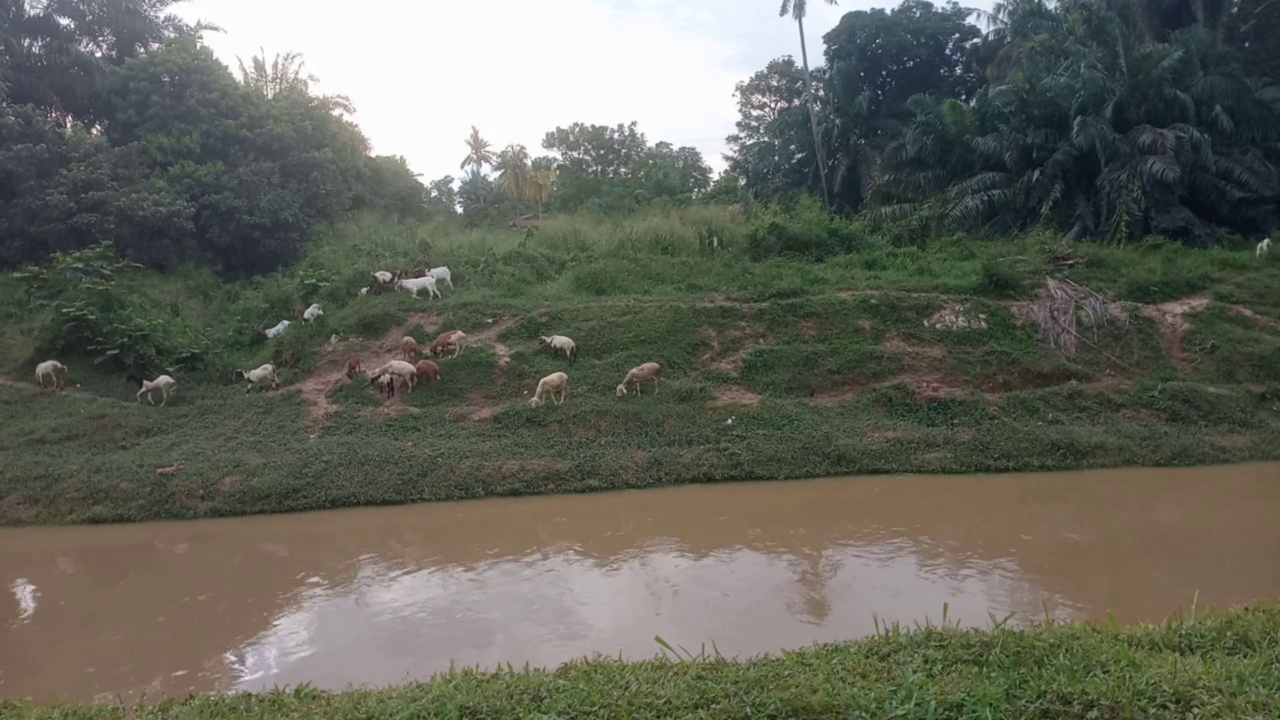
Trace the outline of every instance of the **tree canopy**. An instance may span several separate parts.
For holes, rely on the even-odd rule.
[[[973,13],[951,2],[940,7],[924,0],[907,0],[895,9],[851,12],[826,37],[825,65],[813,71],[826,166],[837,208],[847,213],[865,212],[872,221],[907,222],[918,229],[1006,233],[1044,226],[1077,238],[1093,237],[1123,242],[1156,233],[1200,245],[1211,244],[1222,231],[1251,234],[1271,231],[1277,227],[1280,89],[1267,78],[1280,54],[1274,34],[1260,35],[1270,22],[1266,0],[1191,3],[1186,0],[1013,0],[995,5],[986,34],[968,20]],[[796,193],[817,195],[817,156],[804,118],[802,78],[793,60],[782,57],[739,86],[739,131],[729,138],[729,167],[753,197],[768,200]]]

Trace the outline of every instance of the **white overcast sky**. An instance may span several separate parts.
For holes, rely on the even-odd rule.
[[[319,92],[348,95],[357,107],[355,118],[378,154],[403,155],[424,181],[448,174],[457,175],[471,124],[498,149],[512,143],[525,144],[536,157],[546,131],[577,121],[609,125],[635,120],[649,140],[696,146],[717,170],[737,116],[733,87],[777,56],[800,53],[795,23],[778,17],[778,0],[363,0],[352,3],[330,3],[314,0],[190,0],[178,8],[183,17],[213,22],[225,32],[207,35],[206,42],[230,66],[259,52],[301,52],[308,71],[320,78]],[[837,7],[810,0],[806,28],[812,65],[822,62],[822,37],[847,11],[895,4],[868,0],[845,0]],[[966,3],[989,8],[990,0]]]

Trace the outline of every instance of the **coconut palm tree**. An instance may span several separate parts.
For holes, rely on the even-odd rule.
[[[530,159],[526,148],[522,145],[509,145],[497,157],[494,167],[499,173],[498,183],[500,188],[512,199],[524,199],[527,193],[527,186],[530,170]]]
[[[476,172],[482,172],[485,165],[492,165],[496,158],[490,147],[490,143],[482,138],[477,128],[472,125],[470,136],[464,141],[469,149],[459,168],[464,170],[470,167]]]
[[[782,0],[779,13],[779,17],[786,17],[789,13],[796,22],[799,30],[805,88],[805,97],[809,115],[824,203],[827,210],[831,209],[824,154],[818,127],[812,84],[808,60],[803,20],[807,12],[807,0]],[[836,5],[838,0],[824,0],[829,5]]]

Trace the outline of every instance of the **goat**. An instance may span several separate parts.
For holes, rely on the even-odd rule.
[[[362,369],[362,359],[360,355],[356,354],[350,357],[347,364],[346,375],[348,379],[352,379]]]
[[[428,291],[428,299],[434,296],[442,299],[442,295],[437,288],[435,279],[429,275],[421,278],[402,280],[398,281],[397,287],[403,288],[407,290],[416,298],[419,292],[425,289]]]
[[[405,336],[402,340],[402,355],[404,360],[411,363],[416,361],[420,356],[420,349],[418,344],[414,338],[410,336]]]
[[[425,379],[429,379],[433,382],[440,382],[440,376],[438,364],[428,360],[421,360],[415,364],[416,382],[420,382]]]
[[[1256,256],[1261,257],[1268,254],[1272,243],[1270,237],[1264,239],[1256,246]]]
[[[247,395],[255,386],[264,389],[268,386],[273,390],[278,389],[279,385],[274,365],[267,363],[251,371],[236,370],[232,378],[236,380],[245,380],[248,384],[246,391]]]
[[[431,268],[424,276],[429,276],[438,282],[444,282],[451,290],[454,289],[449,268],[446,266]]]
[[[399,274],[386,271],[376,271],[371,273],[376,285],[383,285],[392,284],[399,280]]]
[[[324,313],[319,304],[313,303],[303,313],[302,318],[304,322],[312,322],[317,318],[324,315]]]
[[[47,360],[38,364],[35,369],[35,376],[42,389],[46,387],[46,379],[50,380],[55,390],[62,390],[65,386],[65,375],[68,368],[57,360]]]
[[[634,386],[638,397],[641,393],[641,384],[645,382],[653,382],[655,395],[658,391],[658,386],[661,378],[662,368],[660,364],[653,362],[646,362],[629,371],[620,385],[616,389],[616,394],[619,398],[628,394],[629,386]]]
[[[265,330],[264,333],[267,338],[276,338],[283,334],[291,324],[291,321],[287,320],[282,320],[274,326]]]
[[[136,395],[136,399],[140,403],[144,392],[147,396],[150,404],[155,405],[154,400],[154,391],[159,390],[162,394],[162,400],[160,407],[165,405],[170,394],[176,392],[177,383],[170,375],[161,375],[152,381],[142,380],[141,388]]]
[[[557,335],[551,336],[543,336],[539,337],[539,342],[541,347],[551,347],[555,355],[563,351],[572,364],[576,361],[577,353],[576,343],[571,339],[565,336]]]
[[[461,331],[456,330],[446,332],[439,335],[429,347],[428,352],[431,356],[441,357],[448,348],[453,347],[454,352],[451,358],[457,358],[466,346],[467,336]]]
[[[375,379],[381,375],[391,375],[395,379],[402,380],[408,387],[411,393],[417,376],[415,366],[407,362],[398,360],[392,360],[370,373],[371,378]]]
[[[294,317],[295,321],[299,321],[303,320],[305,310],[306,309],[299,305],[295,306],[294,313]]]
[[[379,386],[386,399],[390,399],[394,397],[395,385],[395,376],[389,373],[370,376],[370,385],[375,387]]]
[[[371,288],[367,286],[362,288],[358,292],[358,297],[363,297],[367,296]]]
[[[555,372],[541,379],[538,384],[534,396],[530,401],[531,407],[538,407],[545,403],[545,396],[550,396],[556,405],[560,405],[567,396],[569,388],[569,376],[563,372]],[[555,396],[559,393],[559,399]]]

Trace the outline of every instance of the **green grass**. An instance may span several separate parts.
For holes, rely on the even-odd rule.
[[[1266,718],[1280,713],[1280,610],[1254,608],[1130,629],[1064,623],[1026,629],[963,630],[950,627],[905,631],[891,627],[875,637],[743,661],[694,656],[637,662],[597,659],[572,662],[553,670],[457,671],[420,683],[382,689],[325,692],[306,687],[254,694],[201,696],[140,706],[40,707],[0,700],[0,716],[38,720],[97,720],[167,718],[195,720],[248,717],[333,718],[664,718],[816,720],[828,718],[1018,718],[1056,720],[1079,718]]]
[[[64,357],[80,390],[59,397],[39,393],[27,379],[57,321],[21,302],[16,280],[0,279],[7,328],[0,332],[0,360],[18,382],[0,387],[0,524],[94,522],[200,517],[532,493],[586,491],[727,480],[795,478],[848,473],[1032,471],[1127,465],[1190,465],[1280,458],[1274,439],[1280,427],[1280,323],[1275,323],[1280,262],[1226,250],[1196,251],[1161,243],[1125,248],[1078,244],[1065,249],[1075,264],[1057,271],[1065,250],[1054,238],[1034,236],[995,243],[946,237],[923,247],[893,247],[869,237],[857,252],[818,263],[800,259],[746,260],[746,222],[710,207],[624,219],[562,218],[528,239],[512,230],[355,223],[332,230],[290,274],[225,285],[198,270],[137,275],[121,281],[211,341],[202,367],[175,371],[181,390],[165,409],[137,405],[119,370],[88,358]],[[331,334],[368,342],[401,325],[424,341],[436,327],[479,332],[505,317],[512,323],[497,338],[511,349],[510,364],[500,370],[494,348],[482,343],[442,365],[443,383],[409,397],[407,413],[389,414],[364,384],[343,385],[331,395],[338,409],[322,427],[312,427],[302,398],[290,389],[315,368]],[[1080,329],[1086,340],[1078,357],[1060,356],[1014,317],[1009,301],[1033,297],[1046,274],[1069,277],[1123,300],[1160,301],[1202,291],[1221,301],[1194,315],[1184,343],[1189,367],[1180,373],[1166,356],[1157,327],[1133,306],[1126,319]],[[459,288],[442,302],[416,301],[403,293],[356,298],[370,269],[448,263]],[[231,370],[282,357],[294,351],[281,394],[248,396],[230,381]],[[665,365],[661,394],[619,400],[612,391],[628,369],[647,360]],[[324,320],[267,343],[254,332],[314,299],[325,305]],[[540,376],[563,368],[573,377],[569,403],[533,409],[525,403]],[[554,332],[577,339],[582,357],[574,367],[536,348],[535,337]],[[946,306],[987,318],[985,330],[941,330],[924,322]],[[758,396],[758,405],[717,404],[725,392]],[[175,463],[184,471],[159,477],[154,470]],[[1242,317],[1228,303],[1249,308],[1262,319]],[[711,234],[722,243],[714,253],[702,243]]]

